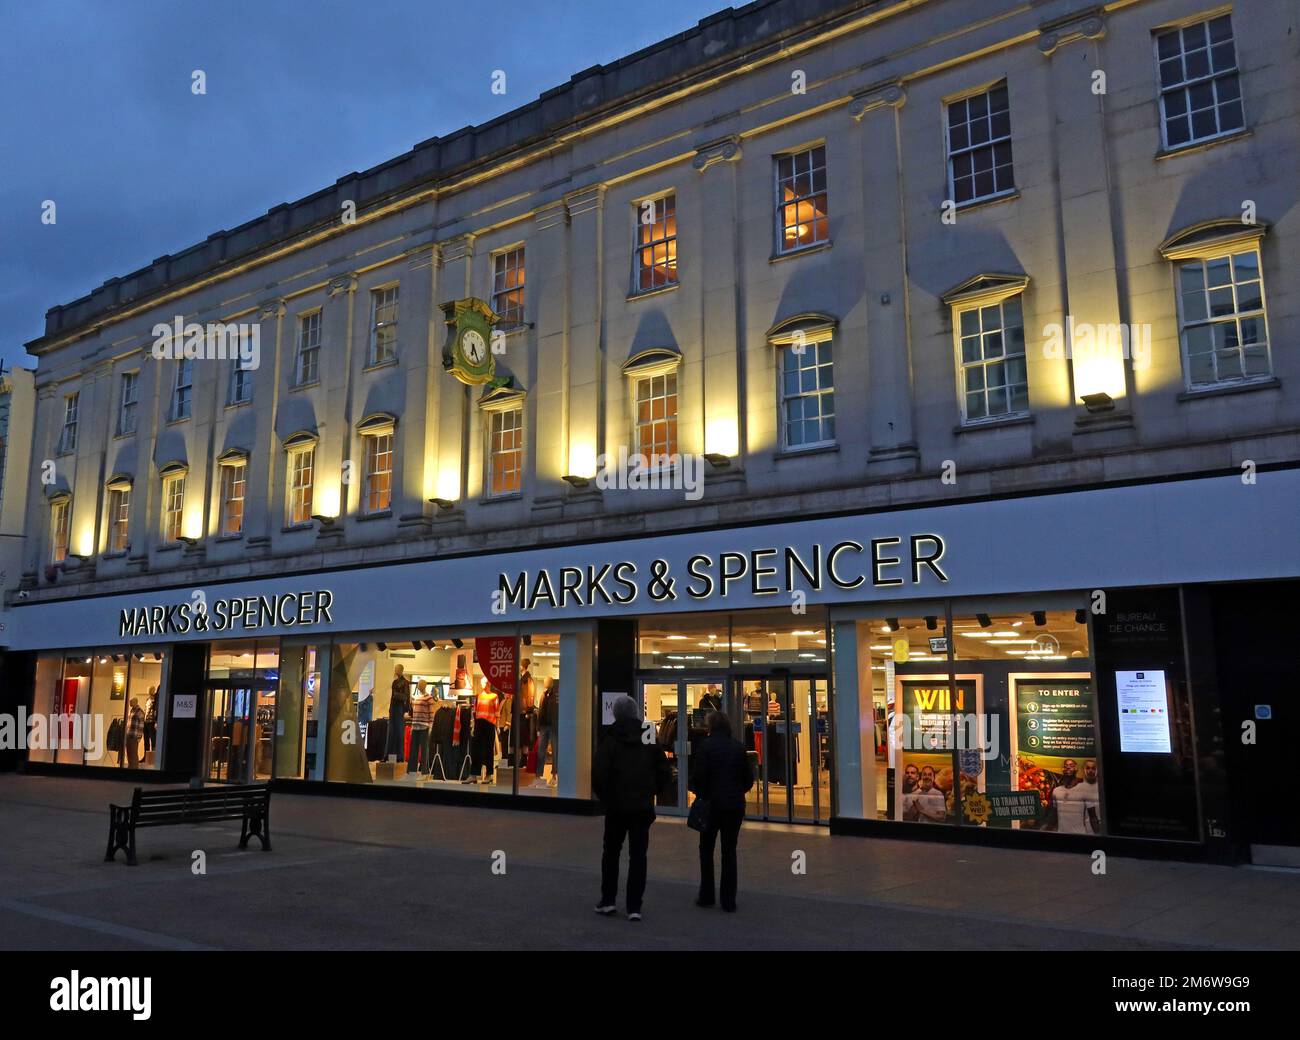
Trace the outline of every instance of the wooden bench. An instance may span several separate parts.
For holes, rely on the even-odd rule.
[[[136,787],[130,806],[110,805],[110,828],[105,862],[114,861],[117,849],[125,850],[128,865],[136,866],[135,832],[137,828],[231,820],[243,821],[239,848],[246,848],[250,837],[258,837],[263,851],[271,851],[269,832],[269,787],[264,784],[249,785],[217,785],[201,788],[175,788],[148,790]]]

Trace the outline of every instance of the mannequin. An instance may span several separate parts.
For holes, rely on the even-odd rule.
[[[472,776],[466,782],[478,782],[482,769],[486,767],[488,783],[492,781],[494,772],[495,742],[496,730],[500,715],[501,695],[488,686],[486,677],[480,677],[480,686],[474,701],[474,726],[470,747]]]
[[[423,677],[417,680],[417,688],[413,696],[411,713],[412,723],[410,749],[408,760],[408,773],[428,772],[430,757],[429,740],[436,699]]]
[[[395,756],[398,762],[404,761],[405,721],[411,710],[410,681],[405,677],[403,664],[396,664],[395,669],[395,676],[392,683],[389,710],[389,722],[386,757],[391,759]]]
[[[144,731],[144,750],[147,764],[149,760],[148,756],[154,751],[156,740],[157,716],[157,685],[149,688],[146,701]]]

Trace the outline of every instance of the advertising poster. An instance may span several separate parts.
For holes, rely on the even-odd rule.
[[[1014,679],[1016,746],[1014,784],[1017,791],[1037,793],[1039,810],[1031,819],[1027,815],[1019,821],[1022,827],[1069,833],[1100,833],[1099,765],[1094,712],[1094,695],[1091,680],[1081,677],[1023,677]]]
[[[894,718],[895,772],[894,816],[899,821],[925,823],[954,823],[958,809],[958,792],[965,805],[969,822],[984,822],[983,797],[971,798],[984,790],[983,759],[970,738],[979,731],[970,727],[970,720],[983,718],[978,685],[974,677],[957,679],[955,704],[945,675],[917,677],[900,677],[897,681]]]
[[[516,675],[515,654],[515,639],[509,636],[475,638],[475,650],[478,665],[485,676],[491,689],[504,696],[515,694]]]

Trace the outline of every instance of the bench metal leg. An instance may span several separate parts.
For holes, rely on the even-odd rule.
[[[269,823],[265,811],[259,807],[253,807],[246,811],[243,820],[241,829],[240,848],[247,848],[250,838],[255,837],[259,840],[263,851],[270,851]]]
[[[110,807],[110,827],[105,862],[114,861],[116,850],[121,849],[126,852],[128,865],[135,865],[134,842],[134,828],[130,826],[130,810]]]

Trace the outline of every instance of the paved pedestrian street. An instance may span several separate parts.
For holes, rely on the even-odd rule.
[[[385,949],[491,950],[864,949],[1034,950],[1293,949],[1300,947],[1300,872],[1109,858],[1105,876],[1093,875],[1090,856],[832,836],[820,829],[749,825],[741,832],[739,913],[695,908],[696,836],[680,821],[661,818],[651,831],[649,880],[642,923],[597,915],[601,818],[281,794],[272,796],[273,851],[237,850],[238,824],[140,830],[138,867],[103,862],[109,802],[129,802],[130,785],[93,780],[3,774],[0,790],[0,945],[12,950]],[[194,872],[196,850],[206,854],[206,873]]]

